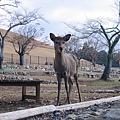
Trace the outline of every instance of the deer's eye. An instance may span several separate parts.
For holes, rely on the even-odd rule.
[[[66,42],[63,41],[62,43],[64,44]]]
[[[59,44],[57,43],[59,42],[55,41],[56,44]]]

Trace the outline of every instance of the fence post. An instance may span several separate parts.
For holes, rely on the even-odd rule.
[[[30,56],[30,66],[31,64],[31,54]]]
[[[11,54],[11,61],[13,64],[13,54]]]
[[[47,56],[46,58],[46,64],[47,62]]]
[[[81,67],[80,58],[79,60],[79,67]]]
[[[53,59],[53,65],[54,63],[54,57]]]
[[[38,56],[38,66],[40,63],[40,56]]]

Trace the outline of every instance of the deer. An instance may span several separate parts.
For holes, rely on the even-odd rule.
[[[72,75],[75,80],[77,89],[78,90],[79,102],[81,102],[81,98],[78,82],[78,70],[80,63],[77,57],[70,53],[65,53],[64,50],[66,42],[70,39],[71,35],[72,34],[68,34],[63,37],[59,36],[56,37],[53,33],[50,33],[50,39],[53,41],[54,45],[55,54],[54,63],[54,69],[56,74],[58,85],[57,103],[56,106],[60,105],[60,98],[61,82],[63,77],[64,80],[65,88],[67,96],[66,102],[69,104],[70,104],[70,94],[72,89],[73,83],[72,78],[71,80]]]

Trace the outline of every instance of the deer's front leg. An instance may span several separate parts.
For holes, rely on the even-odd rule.
[[[65,88],[66,89],[67,97],[68,104],[70,104],[70,101],[68,88],[68,76],[66,75],[64,75]]]
[[[60,93],[61,85],[62,77],[61,79],[60,75],[57,75],[58,87],[58,92],[57,101],[57,105],[56,103],[57,107],[59,105]]]

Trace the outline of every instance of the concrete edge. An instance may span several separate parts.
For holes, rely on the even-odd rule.
[[[15,120],[29,117],[45,113],[52,112],[53,112],[57,110],[58,111],[62,111],[72,109],[82,108],[87,107],[91,105],[98,104],[105,102],[110,102],[120,100],[120,96],[115,96],[117,97],[105,98],[104,98],[96,100],[84,102],[72,104],[63,105],[61,106],[57,106],[51,105],[39,107],[33,108],[22,110],[15,111],[11,112],[3,113],[0,114],[0,120]]]
[[[49,112],[52,112],[56,110],[56,107],[53,105],[47,105],[49,106],[45,106],[33,108],[29,109],[21,110],[10,112],[0,114],[0,120],[15,120],[29,117],[41,114]]]
[[[60,110],[60,111],[72,109],[82,108],[87,107],[91,105],[98,104],[105,102],[110,102],[120,100],[120,96],[115,96],[117,97],[105,98],[104,98],[96,100],[84,102],[77,103],[73,104],[69,104],[60,106],[56,106],[56,110]]]

